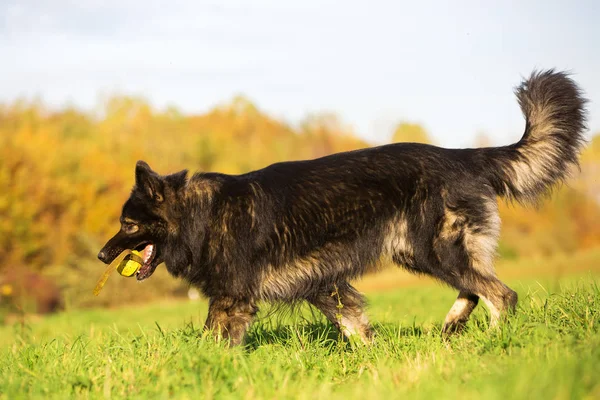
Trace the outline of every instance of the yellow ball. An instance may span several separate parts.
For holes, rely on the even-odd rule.
[[[117,267],[117,271],[123,276],[130,277],[134,275],[141,267],[143,263],[142,257],[140,252],[133,250],[132,253],[126,256]]]

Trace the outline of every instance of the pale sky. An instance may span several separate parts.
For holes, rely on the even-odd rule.
[[[311,112],[334,112],[360,136],[376,144],[390,139],[392,125],[401,120],[421,123],[439,144],[451,147],[470,146],[478,132],[485,132],[498,144],[506,144],[519,139],[524,125],[512,89],[535,68],[569,69],[590,99],[590,126],[593,132],[600,132],[600,2],[594,0],[568,1],[435,1],[225,0],[203,1],[102,0],[0,0],[0,102],[39,97],[53,108],[70,104],[85,109],[94,109],[102,99],[112,94],[143,95],[158,109],[172,104],[187,113],[201,113],[242,93],[266,113],[294,124]]]

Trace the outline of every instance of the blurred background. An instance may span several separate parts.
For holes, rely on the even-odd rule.
[[[0,8],[0,321],[15,312],[43,312],[190,296],[187,285],[168,277],[163,267],[143,285],[113,274],[100,297],[93,297],[92,288],[105,267],[94,257],[106,240],[119,229],[118,216],[132,186],[135,160],[144,159],[158,172],[169,173],[182,169],[241,173],[279,161],[314,158],[331,153],[391,142],[416,141],[457,148],[511,144],[520,138],[525,125],[511,89],[536,68],[568,69],[590,99],[589,144],[582,157],[581,174],[536,209],[501,205],[503,223],[498,271],[513,277],[600,271],[600,55],[598,51],[600,3],[593,1],[527,1],[496,4],[473,1],[270,1],[152,1],[130,0],[82,1],[2,0]],[[424,282],[394,269],[360,283],[362,290],[379,290]]]

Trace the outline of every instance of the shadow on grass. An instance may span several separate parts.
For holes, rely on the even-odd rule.
[[[297,348],[316,347],[327,348],[331,350],[342,348],[351,348],[350,343],[333,325],[327,322],[300,322],[288,324],[279,324],[266,322],[255,324],[246,336],[246,348],[251,351],[255,350],[262,346],[269,345],[278,345]],[[413,338],[434,333],[439,333],[439,327],[425,328],[418,326],[403,327],[390,323],[375,323],[373,327],[375,334],[375,341],[384,340],[395,340],[399,338]]]
[[[246,347],[253,350],[265,345],[280,345],[287,346],[291,345],[300,347],[304,347],[308,345],[321,344],[328,347],[342,340],[342,338],[338,331],[330,323],[316,322],[311,323],[279,324],[258,324],[251,329],[246,338]]]

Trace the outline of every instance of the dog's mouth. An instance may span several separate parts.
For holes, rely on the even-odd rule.
[[[137,251],[141,252],[141,257],[143,261],[142,267],[137,271],[136,275],[137,281],[142,281],[150,277],[154,272],[156,268],[160,262],[158,255],[158,250],[156,246],[152,243],[144,243],[136,247]]]

